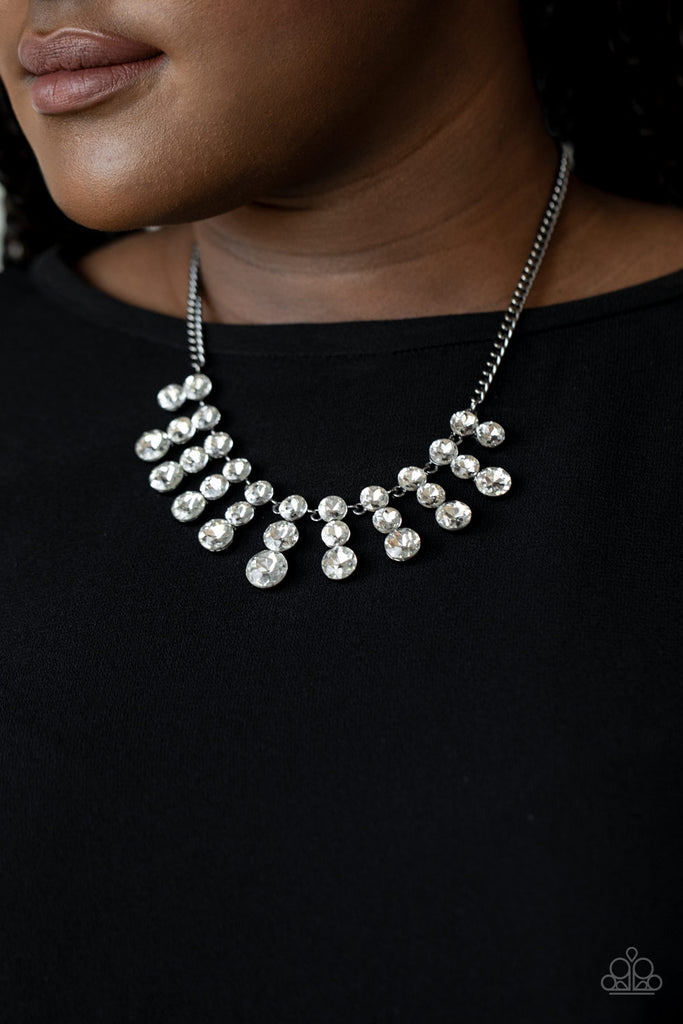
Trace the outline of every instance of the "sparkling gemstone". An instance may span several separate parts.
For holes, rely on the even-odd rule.
[[[364,488],[360,494],[360,502],[367,510],[374,510],[386,506],[389,501],[389,495],[386,489],[378,485],[371,485]]]
[[[171,510],[174,517],[181,522],[187,522],[196,519],[204,510],[206,506],[206,500],[202,494],[196,491],[186,491],[176,497],[173,502]]]
[[[418,552],[420,548],[420,538],[416,531],[410,528],[403,527],[389,533],[385,538],[384,546],[387,554],[392,560],[399,561],[405,561],[415,556]]]
[[[208,463],[209,458],[206,452],[202,447],[196,446],[191,446],[183,451],[180,456],[179,462],[184,471],[188,473],[194,473],[199,472],[205,468]]]
[[[457,446],[453,440],[449,438],[443,438],[432,442],[429,449],[429,454],[431,461],[437,465],[448,465],[457,453]]]
[[[353,550],[343,545],[338,545],[327,551],[323,557],[321,563],[324,574],[330,579],[335,580],[345,579],[353,573],[357,566],[357,556]]]
[[[172,383],[163,388],[158,392],[157,399],[159,406],[166,411],[174,411],[180,408],[183,404],[186,398],[185,391],[182,385]]]
[[[287,572],[288,564],[284,555],[279,552],[271,550],[264,550],[251,557],[246,567],[246,576],[250,583],[258,588],[264,589],[273,587],[283,580]]]
[[[460,454],[455,457],[451,463],[451,469],[454,475],[462,479],[471,479],[480,471],[480,462],[475,456],[468,454]]]
[[[180,465],[174,461],[168,461],[154,467],[150,473],[149,478],[150,486],[157,491],[162,492],[166,492],[174,490],[184,477],[184,473]]]
[[[184,383],[184,389],[188,398],[195,400],[200,400],[206,397],[212,391],[212,383],[208,376],[202,373],[195,373],[186,377]]]
[[[272,484],[265,480],[259,480],[250,484],[245,488],[244,495],[246,501],[255,506],[259,506],[267,503],[272,499],[274,491]]]
[[[204,441],[204,450],[210,458],[225,458],[229,453],[233,446],[233,440],[229,434],[224,432],[214,432],[207,436]]]
[[[221,418],[221,414],[217,407],[212,405],[202,405],[192,414],[192,422],[196,430],[205,430],[212,429],[218,425]]]
[[[318,508],[318,512],[321,518],[327,522],[337,519],[343,519],[347,513],[347,505],[344,499],[335,495],[324,497],[320,502]]]
[[[402,522],[402,517],[400,512],[396,509],[392,507],[386,507],[376,510],[373,514],[372,519],[373,525],[380,533],[387,534],[399,528]]]
[[[191,419],[186,416],[180,416],[172,420],[167,427],[167,433],[171,441],[176,444],[182,444],[193,437],[196,429]]]
[[[501,496],[508,492],[511,486],[511,478],[508,472],[500,467],[488,467],[478,472],[474,479],[477,489],[483,494],[489,496]]]
[[[435,517],[438,524],[443,528],[450,531],[462,529],[470,523],[472,515],[470,507],[465,503],[458,501],[453,501],[443,504],[436,510]]]
[[[298,529],[294,523],[283,520],[278,520],[273,523],[264,531],[263,538],[265,546],[272,551],[286,551],[293,547],[297,542],[299,538],[299,534]]]
[[[136,443],[135,448],[136,453],[139,458],[145,461],[157,461],[165,456],[171,446],[171,442],[167,434],[163,431],[159,429],[153,429],[142,434]]]
[[[450,425],[453,433],[463,437],[474,433],[478,422],[478,418],[475,412],[471,410],[462,410],[453,414],[450,419]]]
[[[444,488],[438,484],[429,482],[420,486],[417,491],[417,499],[420,504],[428,508],[436,508],[444,502],[446,497]]]
[[[476,429],[476,439],[482,445],[489,448],[496,447],[504,441],[505,437],[505,432],[503,427],[499,424],[493,421],[488,421],[479,424]]]
[[[230,482],[240,482],[247,479],[252,469],[250,462],[242,458],[234,458],[225,462],[223,470],[224,474]]]
[[[415,491],[421,485],[427,481],[427,476],[425,472],[422,468],[414,466],[409,466],[400,470],[397,477],[399,485],[409,491]]]
[[[285,520],[292,521],[302,518],[306,514],[308,507],[306,500],[303,496],[294,494],[287,497],[280,502],[277,510],[279,515]]]
[[[223,519],[211,519],[201,527],[198,534],[199,541],[203,547],[210,551],[221,551],[227,548],[232,542],[234,535],[234,530],[232,526]]]
[[[229,483],[225,476],[219,473],[209,475],[200,483],[200,491],[204,497],[210,500],[215,500],[224,496],[228,489]]]
[[[331,547],[338,545],[344,545],[350,537],[350,529],[347,523],[341,520],[332,520],[323,527],[321,533],[322,540],[326,546]]]
[[[240,526],[245,525],[253,519],[255,512],[254,507],[246,501],[239,501],[229,506],[225,513],[225,518],[232,526]]]

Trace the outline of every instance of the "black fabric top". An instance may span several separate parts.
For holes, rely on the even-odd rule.
[[[489,499],[445,468],[433,478],[474,510],[470,527],[448,534],[412,495],[393,502],[423,539],[420,555],[403,565],[390,562],[368,516],[349,518],[359,569],[343,583],[322,576],[320,525],[305,519],[283,584],[265,592],[250,586],[243,571],[273,513],[263,507],[221,556],[200,548],[196,524],[180,524],[169,514],[172,496],[154,493],[132,446],[143,430],[169,422],[154,400],[159,387],[189,373],[183,321],[128,306],[89,287],[52,251],[26,272],[8,269],[0,278],[3,356],[3,581],[2,839],[3,1021],[40,1024],[370,1022],[618,1022],[679,1020],[683,1005],[680,866],[681,652],[679,641],[682,271],[622,291],[525,312],[481,412],[506,427],[506,442],[488,453],[470,438],[461,447],[512,473],[510,494]],[[501,317],[486,313],[392,321],[207,327],[208,370],[234,446],[280,494],[341,495],[354,502],[365,484],[392,485],[401,466],[426,463],[430,441],[448,435],[450,414],[468,404]],[[653,994],[612,998],[600,982],[628,946],[651,960],[663,986]],[[210,512],[219,516],[243,491],[235,484]]]

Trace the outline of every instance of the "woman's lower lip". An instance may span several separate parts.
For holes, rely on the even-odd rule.
[[[35,77],[30,86],[30,94],[33,107],[39,113],[58,114],[86,108],[104,100],[124,89],[129,85],[143,76],[164,59],[165,54],[159,54],[151,58],[122,64],[72,70],[62,70]]]

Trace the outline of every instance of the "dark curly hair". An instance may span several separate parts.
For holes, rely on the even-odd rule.
[[[554,137],[574,143],[577,176],[609,191],[651,201],[683,204],[683,166],[681,148],[683,76],[683,19],[681,0],[553,0],[521,0],[522,15],[533,74],[549,131]],[[54,242],[83,244],[109,237],[79,226],[62,214],[49,196],[35,159],[11,111],[4,89],[0,85],[0,181],[6,189],[7,223],[4,250],[5,262],[23,263]]]

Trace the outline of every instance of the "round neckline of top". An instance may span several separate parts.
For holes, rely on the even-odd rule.
[[[209,354],[238,354],[255,357],[262,356],[370,355],[401,352],[493,340],[503,317],[503,310],[435,315],[401,319],[257,324],[205,324],[205,340]],[[178,348],[186,347],[185,320],[128,304],[98,289],[79,276],[61,247],[55,245],[38,256],[30,267],[31,280],[39,290],[74,314],[98,327]],[[683,272],[682,268],[668,274],[620,289],[570,301],[524,309],[516,331],[517,335],[532,335],[576,326],[674,300],[683,296]]]

